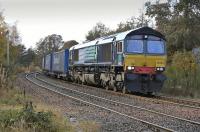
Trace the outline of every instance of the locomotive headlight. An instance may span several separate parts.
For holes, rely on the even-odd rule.
[[[164,71],[164,68],[162,67],[158,67],[157,66],[156,71]]]
[[[128,66],[127,69],[130,70],[133,68],[130,66]]]
[[[127,70],[134,70],[136,68],[133,66],[127,66]]]
[[[162,67],[160,67],[160,71],[164,71],[164,68]]]

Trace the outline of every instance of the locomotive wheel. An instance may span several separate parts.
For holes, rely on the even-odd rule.
[[[110,88],[109,82],[110,81],[106,82],[105,87],[106,90],[109,90]]]
[[[123,94],[127,94],[128,92],[127,88],[124,86],[123,87],[122,92]]]
[[[147,95],[151,97],[152,95],[153,97],[153,92],[148,92]]]
[[[113,90],[115,92],[117,92],[117,87],[114,87]]]
[[[82,85],[87,85],[87,82],[84,80],[82,83]]]
[[[82,80],[81,82],[80,78],[78,78],[78,84],[82,84]]]
[[[106,90],[109,90],[109,86],[107,84],[105,87]]]

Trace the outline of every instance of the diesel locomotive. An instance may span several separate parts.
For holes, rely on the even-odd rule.
[[[106,90],[110,89],[116,91],[121,91],[124,93],[133,92],[137,92],[146,94],[150,94],[160,91],[167,77],[162,73],[165,71],[167,55],[166,54],[166,40],[164,36],[159,32],[151,28],[147,27],[143,27],[141,28],[135,29],[120,33],[99,38],[89,42],[78,44],[68,49],[58,52],[54,52],[48,55],[43,58],[43,71],[47,74],[54,75],[59,78],[63,78],[69,80],[79,83],[98,86],[105,88]]]

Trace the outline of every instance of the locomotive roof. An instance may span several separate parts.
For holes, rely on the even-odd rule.
[[[119,33],[103,37],[96,39],[95,40],[84,43],[81,43],[74,46],[70,48],[70,50],[74,49],[78,49],[91,46],[95,45],[99,45],[107,43],[113,42],[113,40],[118,41],[123,40],[127,37],[125,36],[132,35],[146,35],[144,34],[153,35],[159,37],[165,40],[165,37],[159,32],[151,28],[147,27],[144,27],[140,28],[134,29]]]

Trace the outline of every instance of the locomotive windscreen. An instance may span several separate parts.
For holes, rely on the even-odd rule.
[[[127,52],[130,53],[143,53],[143,48],[144,50],[143,45],[143,40],[127,40]]]
[[[126,53],[133,54],[165,54],[165,40],[164,40],[161,38],[155,36],[149,35],[136,35],[128,37],[125,43],[126,43],[125,50],[126,48]]]
[[[164,46],[164,42],[162,41],[158,41],[148,40],[147,43],[147,53],[154,54],[164,54],[165,51]]]

